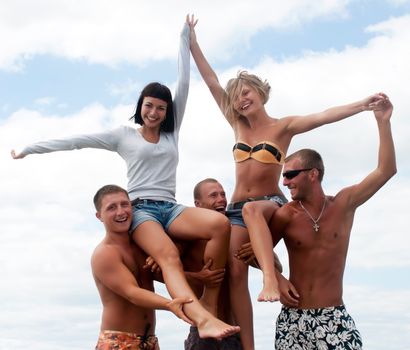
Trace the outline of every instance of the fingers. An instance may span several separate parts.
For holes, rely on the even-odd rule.
[[[225,273],[225,270],[223,269],[219,269],[210,271],[210,269],[209,272],[205,280],[205,284],[209,286],[214,286],[219,285],[223,281]]]
[[[289,305],[293,307],[297,307],[299,303],[299,295],[295,287],[290,283],[289,284],[287,293],[284,293],[284,297],[287,303],[287,305]]]
[[[198,19],[195,20],[194,16],[192,13],[191,15],[187,14],[186,17],[186,22],[191,28],[192,30],[195,27],[198,21]]]
[[[10,152],[13,159],[21,159],[25,157],[20,154],[16,154],[15,150],[13,150],[15,149],[11,150],[11,152]]]
[[[243,244],[242,244],[240,249],[239,250],[239,251],[246,250],[252,250],[252,246],[250,242],[248,242]]]
[[[188,303],[192,303],[193,301],[193,299],[188,297],[181,297],[173,300],[173,304],[174,302],[176,305],[175,315],[189,324],[194,325],[193,321],[187,316],[183,310],[183,305]]]
[[[234,256],[238,259],[243,261],[245,264],[249,264],[253,262],[255,258],[255,256],[250,243],[245,243],[247,244],[242,245],[240,249],[236,252]]]
[[[293,298],[299,299],[300,297],[295,287],[289,282],[289,289],[290,293],[295,297]]]
[[[161,268],[160,267],[151,256],[150,256],[146,258],[145,265],[142,267],[145,269],[150,269],[151,271],[151,272],[159,274],[161,272]]]
[[[289,289],[288,292],[282,293],[281,294],[280,299],[281,303],[287,306],[292,307],[297,307],[299,303],[299,299],[295,297]]]
[[[386,97],[388,96],[383,94],[381,98],[377,100],[372,102],[368,105],[370,110],[375,111],[382,111],[392,107],[392,105],[388,97]]]
[[[203,271],[205,269],[210,269],[211,265],[212,267],[212,261],[213,263],[212,259],[209,259],[203,267]]]
[[[254,257],[254,255],[252,247],[250,242],[249,242],[242,245],[241,248],[236,251],[235,256],[236,257],[243,260],[246,259],[250,259],[251,261]]]

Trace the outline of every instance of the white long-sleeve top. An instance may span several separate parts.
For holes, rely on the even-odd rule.
[[[97,148],[116,152],[125,160],[127,167],[128,186],[127,187],[131,200],[138,198],[145,198],[175,202],[176,182],[176,171],[179,159],[178,148],[179,132],[185,109],[188,95],[190,74],[189,27],[186,23],[181,33],[178,63],[178,80],[173,102],[175,122],[175,128],[173,132],[160,132],[159,142],[155,144],[146,141],[137,129],[129,126],[122,126],[115,129],[99,133],[73,136],[66,138],[38,142],[25,147],[20,154],[24,155],[47,153],[51,152],[87,148]]]

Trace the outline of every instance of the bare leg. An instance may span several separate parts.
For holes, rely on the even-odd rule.
[[[219,339],[233,334],[239,332],[239,327],[231,326],[217,319],[201,305],[192,290],[187,283],[179,256],[179,252],[177,248],[158,223],[150,221],[146,221],[137,227],[133,233],[133,240],[149,255],[151,255],[161,268],[166,286],[172,298],[179,297],[189,297],[194,301],[184,305],[184,310],[186,314],[195,324],[198,328],[199,333],[202,338],[210,337]]]
[[[229,221],[226,217],[219,213],[205,209],[197,208],[186,208],[173,222],[169,228],[169,232],[170,236],[180,239],[203,239],[207,240],[204,252],[204,261],[213,260],[212,269],[224,268],[226,264],[228,249],[229,249],[230,227]],[[220,285],[205,287],[204,292],[201,298],[201,302],[205,308],[214,315],[217,315],[217,308]]]
[[[246,350],[254,350],[253,312],[251,300],[248,285],[248,266],[242,261],[234,256],[243,243],[249,242],[248,234],[246,229],[237,225],[233,225],[231,231],[231,237],[230,250],[228,259],[229,273],[229,286],[232,310],[235,319],[237,323],[241,328],[240,336],[243,349]]]
[[[207,241],[203,240],[185,241],[177,240],[177,243],[183,242],[183,248],[180,257],[185,272],[196,272],[201,270],[204,266],[204,254],[205,248]],[[194,279],[190,279],[186,274],[188,283],[197,297],[198,299],[202,296],[204,288],[204,282]]]
[[[278,206],[277,204],[271,201],[256,201],[246,203],[242,210],[243,219],[247,226],[253,250],[263,273],[263,288],[258,297],[258,301],[269,301],[271,302],[278,301],[280,297],[278,282],[276,277],[274,260],[273,243],[268,223]]]

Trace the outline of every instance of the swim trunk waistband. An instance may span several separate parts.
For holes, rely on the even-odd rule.
[[[158,338],[154,335],[149,335],[145,336],[132,333],[118,331],[104,330],[100,332],[97,344],[94,350],[159,350]]]
[[[227,207],[227,211],[228,210],[242,209],[244,205],[248,202],[264,200],[268,200],[273,201],[277,203],[281,206],[282,206],[288,202],[285,196],[284,196],[280,194],[271,194],[273,195],[269,195],[254,197],[250,197],[243,201],[233,202],[229,203]]]

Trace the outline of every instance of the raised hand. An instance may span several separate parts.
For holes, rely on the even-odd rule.
[[[21,154],[22,153],[16,154],[16,153],[14,149],[12,150],[11,151],[11,155],[13,159],[22,159],[26,156]]]
[[[389,120],[391,117],[393,109],[393,106],[387,95],[383,93],[379,94],[384,98],[377,102],[373,111],[376,118],[376,119],[381,120]]]
[[[187,14],[189,15],[186,16],[186,23],[189,25],[190,29],[190,41],[191,43],[196,42],[196,36],[195,29],[194,29],[198,21],[198,19],[195,20],[193,13],[192,15]]]
[[[387,98],[387,96],[383,93],[377,93],[370,96],[369,96],[362,101],[363,103],[363,110],[369,111],[373,111],[379,108],[381,104],[383,104]]]

